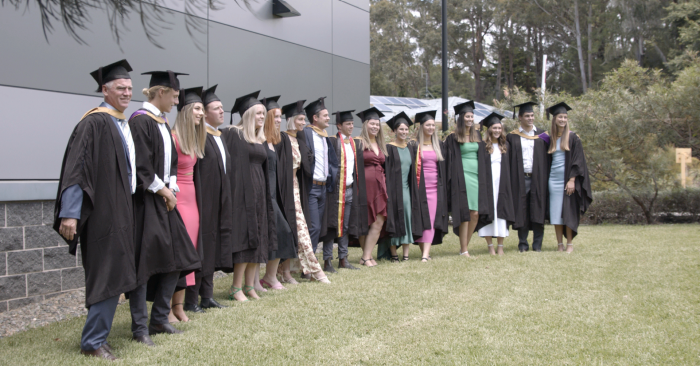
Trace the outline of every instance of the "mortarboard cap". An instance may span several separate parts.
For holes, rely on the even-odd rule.
[[[354,123],[354,118],[352,114],[355,110],[351,110],[347,111],[340,111],[333,113],[336,117],[336,125],[338,125],[348,121],[353,121]]]
[[[244,96],[237,98],[231,111],[231,125],[232,123],[234,114],[237,113],[242,117],[245,112],[250,108],[255,105],[262,104],[261,102],[257,100],[258,94],[259,96],[260,91],[256,91],[256,92],[248,94]]]
[[[505,117],[504,116],[496,112],[492,112],[491,114],[484,118],[481,122],[481,126],[486,128],[487,129],[496,124],[502,124],[501,120]]]
[[[285,117],[287,119],[294,117],[301,114],[305,115],[305,110],[304,112],[303,106],[305,102],[305,100],[299,100],[299,101],[286,105],[282,107],[282,113]]]
[[[396,131],[398,129],[399,125],[403,123],[404,124],[408,127],[412,126],[413,122],[411,120],[405,112],[401,112],[390,119],[385,123],[390,127],[392,131]]]
[[[380,118],[386,116],[375,107],[370,107],[370,108],[360,112],[356,114],[360,119],[363,123],[367,121],[372,119],[379,120]]]
[[[125,58],[109,65],[101,67],[94,71],[90,73],[95,80],[98,84],[97,92],[101,92],[102,86],[111,81],[118,79],[131,79],[129,73],[133,70]]]
[[[547,109],[547,118],[549,118],[549,115],[566,114],[567,114],[568,111],[572,109],[572,108],[568,106],[565,102],[561,102],[561,103],[556,104],[548,108]]]
[[[428,111],[420,112],[415,115],[415,122],[418,123],[422,124],[430,120],[434,120],[436,115],[437,110],[431,110],[433,111]]]
[[[164,71],[155,71],[145,72],[141,75],[152,75],[149,84],[149,88],[156,86],[162,86],[169,87],[176,90],[180,90],[180,86],[178,78],[179,75],[188,75],[190,74],[174,72],[170,70]]]
[[[469,112],[473,112],[474,108],[475,110],[475,105],[473,99],[472,101],[468,101],[454,106],[454,110],[456,115],[460,115]]]
[[[312,116],[325,109],[326,109],[325,105],[324,100],[327,97],[322,97],[310,103],[304,108],[306,113],[307,117],[312,118],[309,116]]]
[[[278,101],[281,96],[277,96],[264,98],[263,99],[259,101],[265,106],[267,111],[269,111],[272,109],[279,109],[281,108],[279,104],[278,105]]]
[[[181,111],[186,105],[196,103],[202,103],[202,95],[203,87],[199,86],[201,87],[197,87],[185,89],[181,89],[178,97],[178,101],[177,110]]]
[[[221,101],[215,93],[216,87],[217,89],[218,84],[217,84],[202,92],[202,100],[203,104],[205,107],[209,104],[216,101]]]
[[[533,107],[534,106],[538,103],[530,102],[529,101],[524,103],[513,106],[513,118],[517,117],[516,116],[516,108],[519,108],[518,113],[517,115],[520,116],[526,113],[534,112]]]

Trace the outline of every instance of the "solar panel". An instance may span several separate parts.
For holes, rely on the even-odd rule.
[[[383,112],[387,111],[391,112],[392,110],[392,109],[381,103],[373,103],[373,106],[379,110]]]
[[[370,96],[370,103],[380,103],[377,99],[376,97],[372,96]]]
[[[381,97],[375,97],[379,103],[386,104],[391,104],[388,99],[389,98]]]
[[[399,99],[395,98],[392,98],[388,97],[385,99],[387,99],[391,102],[389,104],[398,105],[402,105],[405,103],[402,103]]]
[[[412,106],[416,104],[409,98],[398,98],[403,104],[407,106]]]

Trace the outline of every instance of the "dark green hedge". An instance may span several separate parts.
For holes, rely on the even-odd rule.
[[[641,207],[634,201],[630,195],[622,191],[612,191],[594,192],[594,201],[588,211],[582,219],[582,223],[593,224],[609,223],[630,224],[646,224],[647,220]],[[654,223],[691,223],[700,222],[700,188],[687,188],[660,192],[654,204],[653,211]],[[643,201],[648,203],[653,194],[648,194]]]

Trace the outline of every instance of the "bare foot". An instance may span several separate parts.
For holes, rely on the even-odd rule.
[[[493,245],[489,245],[488,247],[490,255],[496,255],[496,253],[494,249]]]
[[[178,304],[173,306],[172,305],[171,314],[174,315],[177,320],[183,322],[187,322],[190,320],[189,319],[185,313],[182,304]]]
[[[267,292],[267,290],[258,282],[256,282],[254,288],[256,292]]]
[[[257,294],[255,289],[252,289],[245,293],[249,297],[257,300],[261,298],[257,295]]]
[[[234,294],[233,295],[234,299],[239,302],[248,301],[247,297],[243,293],[242,291],[239,291]]]
[[[498,245],[497,255],[498,254],[500,256],[504,255],[503,245]]]
[[[463,257],[471,258],[471,257],[468,251],[467,251],[460,253],[460,256],[465,256]]]
[[[558,243],[558,247],[557,251],[559,252],[563,252],[564,250],[564,244],[560,243],[559,245]]]
[[[170,324],[180,323],[179,322],[179,321],[177,317],[176,318],[172,311],[172,309],[168,316],[168,320]]]
[[[566,252],[568,253],[572,253],[574,251],[573,244],[567,244],[567,248]]]

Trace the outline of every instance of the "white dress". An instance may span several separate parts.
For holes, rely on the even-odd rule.
[[[498,218],[497,207],[500,183],[501,165],[502,155],[499,147],[497,143],[493,143],[493,152],[491,155],[491,167],[493,191],[494,213],[495,220],[490,224],[480,229],[478,233],[480,237],[485,237],[489,236],[494,237],[506,237],[509,235],[508,226],[506,220]]]

